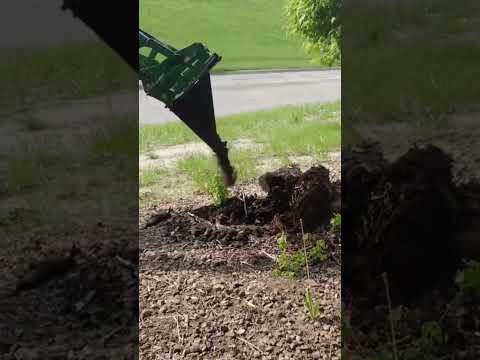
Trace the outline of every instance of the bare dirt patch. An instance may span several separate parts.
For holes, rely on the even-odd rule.
[[[179,160],[192,155],[212,155],[212,150],[204,143],[186,143],[188,144],[183,144],[164,147],[153,150],[146,155],[140,155],[139,161],[140,169],[150,167],[173,167]],[[233,149],[243,150],[256,149],[261,149],[262,145],[254,142],[248,139],[240,139],[228,145]]]
[[[36,239],[34,243],[23,233],[25,240],[19,238],[16,244],[3,245],[16,248],[15,253],[21,252],[23,257],[0,257],[2,268],[9,269],[10,279],[2,278],[0,324],[0,358],[5,359],[60,359],[64,358],[79,359],[103,358],[134,359],[138,346],[137,315],[137,245],[131,242],[132,247],[126,247],[122,237],[135,237],[134,227],[113,228],[100,225],[88,231],[83,229],[69,239],[63,234],[30,234]],[[74,242],[80,251],[73,256],[69,250]],[[98,243],[99,238],[106,240]]]

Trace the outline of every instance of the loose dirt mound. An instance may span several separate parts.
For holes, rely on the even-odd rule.
[[[451,171],[451,159],[441,150],[433,146],[412,149],[392,164],[387,164],[377,146],[368,144],[362,151],[346,154],[344,162],[346,190],[343,194],[344,214],[343,253],[346,264],[343,276],[345,290],[353,292],[361,291],[363,296],[377,294],[383,286],[381,275],[384,271],[389,275],[395,296],[400,302],[418,294],[421,289],[428,290],[429,286],[435,286],[437,281],[451,277],[458,267],[460,258],[470,254],[464,253],[466,246],[457,235],[466,228],[473,226],[474,218],[479,216],[478,201],[480,193],[478,185],[456,186],[453,182]]]
[[[210,205],[199,207],[192,206],[175,209],[170,208],[157,211],[141,224],[147,236],[141,236],[140,240],[141,248],[158,245],[160,238],[164,244],[172,243],[176,244],[192,242],[198,244],[215,242],[222,246],[241,247],[256,239],[267,237],[271,238],[280,233],[287,233],[293,239],[300,240],[293,244],[297,249],[301,244],[301,220],[304,232],[313,234],[331,241],[330,250],[334,253],[338,252],[339,239],[334,239],[330,236],[324,236],[327,232],[332,214],[340,212],[340,182],[331,183],[329,179],[329,171],[321,165],[310,169],[303,174],[298,167],[287,167],[266,174],[259,178],[259,186],[268,194],[264,197],[255,194],[231,197],[223,206]]]
[[[419,351],[413,358],[420,358],[418,341],[422,324],[433,320],[448,337],[448,341],[436,344],[435,351],[438,356],[456,353],[455,358],[478,359],[478,349],[474,344],[479,342],[475,335],[479,330],[478,307],[478,295],[460,292],[454,281],[456,271],[460,269],[462,258],[480,260],[479,251],[480,185],[472,182],[466,185],[456,183],[452,174],[452,159],[436,146],[415,147],[392,163],[386,162],[377,144],[368,144],[362,148],[343,154],[343,180],[346,185],[343,192],[342,271],[342,297],[351,319],[352,331],[355,335],[356,344],[349,344],[351,351],[369,357],[378,352],[391,340],[385,286],[382,274],[386,274],[393,305],[401,314],[395,325],[397,339],[405,339],[405,343],[397,345],[402,354],[413,351]]]
[[[282,168],[276,171],[267,173],[259,178],[259,185],[268,195],[264,198],[260,198],[254,195],[241,198],[236,197],[229,199],[225,205],[220,207],[210,206],[197,209],[193,213],[203,218],[224,225],[237,225],[241,224],[262,226],[272,231],[284,230],[291,233],[299,230],[299,220],[302,219],[305,232],[311,232],[320,231],[322,227],[329,223],[333,212],[340,212],[340,183],[330,183],[329,170],[322,166],[313,167],[304,173],[296,166]]]
[[[340,359],[340,296],[339,233],[333,233],[326,225],[334,211],[338,211],[340,185],[330,183],[328,171],[322,167],[313,168],[304,173],[294,166],[263,175],[259,182],[267,196],[243,193],[230,199],[222,206],[199,206],[195,203],[181,207],[164,207],[142,225],[141,236],[140,334],[141,358],[146,359],[164,358],[180,359]],[[279,233],[288,232],[294,249],[298,249],[301,243],[299,216],[304,216],[304,229],[327,242],[328,259],[310,269],[312,289],[322,308],[322,315],[313,321],[305,312],[303,301],[305,286],[304,280],[275,277],[272,271],[279,251],[276,241]],[[311,210],[305,206],[310,201]]]

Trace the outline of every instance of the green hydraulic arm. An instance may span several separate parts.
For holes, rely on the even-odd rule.
[[[232,185],[235,181],[235,173],[229,161],[226,143],[222,141],[217,133],[209,70],[221,60],[221,56],[210,52],[202,43],[195,43],[183,49],[178,50],[169,45],[162,42],[144,31],[139,30],[139,76],[146,94],[160,100],[202,139],[216,154],[224,174],[224,178],[227,185]]]
[[[195,43],[183,49],[178,50],[164,43],[139,28],[139,53],[132,45],[136,42],[135,34],[131,32],[132,27],[138,27],[138,20],[132,18],[130,2],[120,2],[114,6],[109,1],[79,0],[62,0],[62,9],[71,11],[73,16],[80,19],[125,60],[134,71],[138,71],[140,79],[147,94],[161,101],[201,138],[216,154],[228,186],[235,182],[235,173],[229,161],[226,143],[221,140],[217,132],[209,70],[221,60],[220,56],[211,53],[206,47],[199,43]]]

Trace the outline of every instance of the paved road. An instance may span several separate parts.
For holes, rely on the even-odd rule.
[[[339,100],[341,95],[341,70],[320,70],[316,71],[261,72],[250,72],[238,74],[212,75],[212,81],[213,95],[216,115],[221,116],[244,112],[248,112],[288,105],[297,105],[311,103],[319,103]],[[141,124],[161,123],[180,120],[172,113],[160,102],[148,96],[140,89],[139,118]]]

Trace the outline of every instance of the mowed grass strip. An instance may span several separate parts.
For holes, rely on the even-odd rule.
[[[300,40],[291,36],[287,36],[285,10],[285,0],[248,0],[240,1],[218,0],[166,0],[162,1],[150,0],[140,0],[140,27],[153,35],[177,48],[182,48],[194,42],[202,42],[211,50],[221,55],[223,59],[212,71],[222,71],[246,69],[296,68],[319,67],[312,63],[304,51]]]
[[[204,155],[193,155],[177,161],[177,169],[186,173],[191,177],[200,190],[205,190],[206,180],[219,172],[218,166],[215,157]],[[237,180],[240,182],[256,176],[256,152],[249,150],[233,150],[230,155],[230,160],[235,166],[237,173]]]
[[[217,121],[217,128],[223,139],[231,143],[237,140],[250,140],[255,148],[232,148],[229,157],[237,172],[237,180],[241,182],[257,176],[262,172],[290,163],[292,158],[304,156],[320,161],[327,152],[339,150],[341,145],[340,101],[328,104],[297,106],[290,106],[277,109],[224,117]],[[173,199],[178,196],[187,196],[195,191],[206,193],[212,193],[212,180],[220,174],[214,155],[194,154],[179,159],[173,167],[159,169],[152,167],[140,170],[141,203],[146,204],[153,201],[169,199]],[[165,147],[201,141],[182,122],[159,125],[147,125],[140,128],[140,151],[148,155],[159,147]]]
[[[0,76],[4,82],[10,84],[0,95],[0,104],[3,112],[29,107],[32,103],[49,102],[56,100],[66,100],[83,98],[106,94],[121,89],[131,89],[133,84],[137,83],[138,76],[116,53],[103,43],[91,41],[71,44],[66,44],[48,48],[22,49],[0,52]]]
[[[248,139],[264,146],[263,151],[275,155],[282,153],[302,155],[317,154],[335,147],[340,147],[340,101],[330,103],[295,106],[287,106],[275,109],[227,116],[217,119],[217,129],[221,137],[230,142],[241,139]],[[139,143],[140,153],[147,153],[159,147],[169,146],[202,141],[182,122],[171,122],[173,123],[145,125],[139,128]]]
[[[439,0],[434,2],[427,0],[407,0],[396,2],[393,6],[390,2],[370,4],[351,4],[344,9],[344,16],[352,21],[345,22],[343,32],[350,34],[345,43],[343,57],[342,79],[347,85],[342,90],[342,96],[345,101],[344,115],[350,121],[376,121],[382,123],[393,121],[408,121],[442,125],[442,120],[446,114],[458,111],[479,111],[478,95],[480,91],[480,65],[480,20],[477,15],[480,10],[480,2],[473,0],[462,1],[462,6],[447,0]]]

